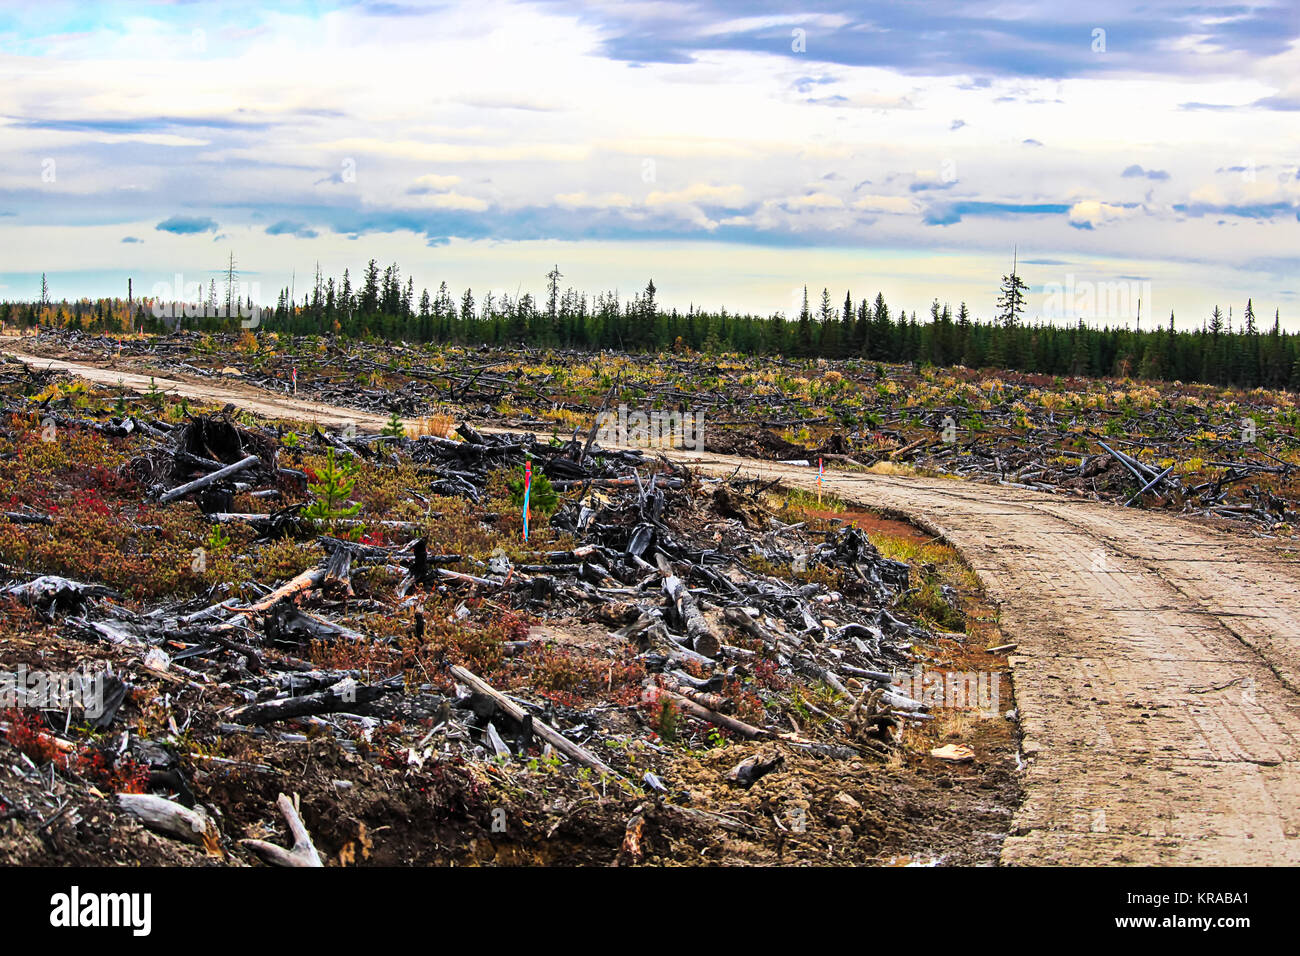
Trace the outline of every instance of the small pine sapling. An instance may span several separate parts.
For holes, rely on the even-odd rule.
[[[393,411],[390,418],[381,431],[382,435],[395,438],[402,438],[405,434],[405,427],[396,410]]]
[[[326,465],[318,472],[319,482],[309,483],[308,489],[316,498],[302,511],[305,517],[333,530],[338,520],[353,517],[360,512],[360,504],[349,501],[356,479],[355,466],[349,458],[340,463],[336,462],[334,449],[328,449]]]
[[[530,514],[539,514],[549,517],[559,506],[559,495],[546,475],[536,470],[533,472],[529,497],[529,506]],[[524,501],[524,470],[521,465],[513,474],[508,483],[512,503],[517,508],[522,509]]]

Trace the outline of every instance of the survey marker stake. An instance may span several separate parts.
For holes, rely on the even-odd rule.
[[[529,502],[531,482],[531,461],[526,461],[524,467],[524,490],[523,513],[523,539],[527,542],[529,527]]]

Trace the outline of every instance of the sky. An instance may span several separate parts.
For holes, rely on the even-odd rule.
[[[558,263],[565,286],[633,295],[653,277],[663,306],[796,313],[804,284],[841,304],[847,291],[925,314],[933,297],[987,318],[1014,255],[1030,290],[1027,317],[1128,325],[1137,319],[1199,326],[1216,303],[1238,316],[1250,296],[1257,315],[1300,331],[1300,3],[1058,2],[677,2],[224,2],[0,2],[0,299],[35,299],[45,272],[54,299],[101,295],[150,294],[224,275],[229,255],[260,302],[291,284],[300,300],[318,266],[328,276],[396,261],[419,288],[542,293],[547,272]]]

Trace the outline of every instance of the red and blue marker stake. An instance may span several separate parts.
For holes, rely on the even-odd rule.
[[[524,541],[528,541],[529,525],[529,501],[531,485],[531,461],[525,462],[524,481],[523,524],[523,537]]]

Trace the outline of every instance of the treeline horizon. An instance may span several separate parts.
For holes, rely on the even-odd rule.
[[[475,296],[471,288],[453,298],[445,281],[432,296],[426,288],[417,300],[411,277],[404,282],[396,263],[382,270],[371,259],[356,287],[347,269],[338,281],[318,275],[299,303],[283,288],[274,307],[261,308],[256,329],[298,335],[336,335],[349,338],[464,345],[511,345],[649,352],[668,350],[839,359],[1003,369],[1040,374],[1180,381],[1246,388],[1262,387],[1300,390],[1300,334],[1281,330],[1279,309],[1262,331],[1249,298],[1237,329],[1218,306],[1193,330],[1178,329],[1175,315],[1149,329],[1090,325],[1081,318],[1071,324],[1023,321],[1026,285],[1015,272],[1003,277],[995,318],[974,318],[963,300],[956,310],[934,298],[923,321],[914,310],[892,311],[881,293],[856,300],[849,291],[838,306],[826,288],[813,306],[806,291],[797,317],[734,312],[659,308],[654,281],[626,300],[613,290],[592,296],[571,287],[561,291],[559,267],[548,273],[544,302],[529,293]],[[244,330],[238,310],[255,308],[229,283],[220,295],[213,279],[204,298],[162,318],[154,315],[153,300],[110,298],[28,302],[0,301],[0,316],[11,328],[58,327],[110,333],[135,330],[158,335],[180,329],[214,332]]]

